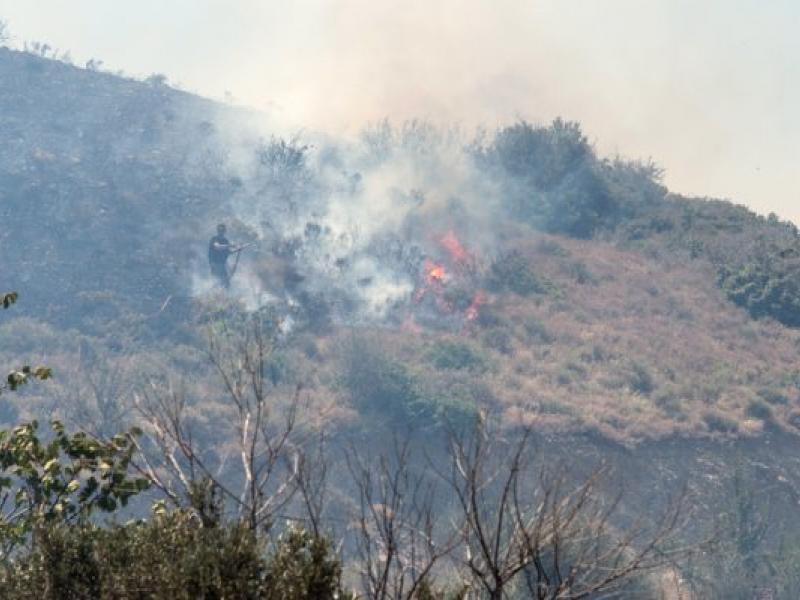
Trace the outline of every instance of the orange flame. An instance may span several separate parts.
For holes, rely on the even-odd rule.
[[[427,281],[429,284],[438,283],[443,283],[446,278],[446,272],[444,266],[441,265],[434,262],[429,259],[425,259],[423,268],[426,276]]]
[[[482,290],[478,290],[473,297],[472,301],[468,308],[465,311],[465,318],[470,321],[475,320],[478,316],[480,308],[487,300],[486,294]]]
[[[452,260],[459,264],[468,262],[471,258],[469,253],[465,249],[453,230],[449,230],[445,235],[440,238],[439,242],[444,249],[449,253]]]

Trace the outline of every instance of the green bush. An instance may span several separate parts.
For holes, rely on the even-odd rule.
[[[476,350],[464,342],[448,340],[440,340],[436,341],[428,353],[428,359],[437,369],[460,370],[469,370],[483,372],[487,369],[487,364],[485,358]]]
[[[137,598],[183,600],[227,598],[234,599],[297,600],[347,598],[341,586],[341,567],[328,541],[315,537],[299,528],[290,528],[276,540],[273,551],[267,554],[264,542],[250,529],[237,523],[226,523],[206,528],[191,512],[180,511],[155,515],[148,520],[103,528],[93,525],[74,527],[55,525],[44,527],[38,532],[36,545],[28,552],[5,564],[0,571],[0,598],[57,598],[96,599]]]
[[[513,214],[546,231],[588,239],[597,229],[615,223],[618,211],[617,203],[610,193],[603,174],[604,167],[596,158],[592,149],[577,123],[557,119],[548,127],[535,127],[523,121],[497,132],[490,147],[484,149],[480,155],[481,162],[496,174],[505,188],[504,195]]]
[[[746,410],[746,414],[751,417],[767,422],[771,421],[773,418],[773,412],[771,406],[761,399],[756,399],[749,402]]]
[[[414,375],[406,365],[391,357],[375,342],[366,338],[355,338],[343,351],[342,382],[353,403],[362,415],[416,427],[435,427],[450,424],[476,414],[475,403],[470,394],[461,393],[453,384],[440,390],[428,376],[424,381]],[[456,342],[444,342],[432,353],[443,371],[471,368],[480,370],[481,356],[467,347],[466,351]]]
[[[307,599],[330,600],[344,600],[352,596],[343,592],[341,583],[342,575],[341,563],[335,555],[329,540],[313,536],[310,532],[296,526],[291,526],[279,537],[275,550],[269,558],[266,567],[263,598],[270,600],[303,600]]]
[[[508,355],[513,354],[513,338],[507,329],[500,327],[495,327],[486,331],[481,338],[484,345],[503,354]]]
[[[656,387],[655,381],[650,371],[647,366],[639,362],[634,361],[631,365],[630,388],[635,392],[646,396],[652,393]]]
[[[552,343],[555,339],[543,322],[536,318],[532,317],[525,320],[524,325],[525,330],[530,340],[537,343],[548,344]]]
[[[757,393],[759,397],[768,403],[774,405],[789,405],[790,399],[782,390],[769,387],[758,389]]]
[[[702,418],[711,432],[724,433],[728,434],[737,432],[739,427],[737,422],[733,419],[719,412],[708,412]]]
[[[723,266],[719,273],[719,285],[731,301],[747,310],[755,318],[770,317],[789,327],[800,327],[800,272],[788,261],[782,260],[776,256],[761,256],[739,267]]]
[[[498,291],[509,290],[522,296],[546,293],[552,288],[552,284],[539,278],[536,274],[529,260],[516,250],[502,256],[492,263],[488,279],[488,286]]]
[[[351,340],[342,350],[342,382],[356,408],[363,414],[379,416],[395,420],[405,420],[415,415],[419,398],[417,382],[404,364],[389,357],[375,341],[359,337]]]

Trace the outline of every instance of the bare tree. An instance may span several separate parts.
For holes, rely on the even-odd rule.
[[[516,444],[495,443],[483,423],[467,435],[451,437],[450,469],[440,472],[454,494],[460,514],[459,532],[466,576],[482,594],[493,600],[506,597],[510,589],[524,584],[531,597],[540,600],[578,600],[584,598],[610,597],[638,576],[666,565],[685,549],[668,548],[686,516],[682,497],[673,503],[655,526],[644,527],[640,521],[630,524],[619,534],[610,522],[619,504],[619,496],[607,503],[599,485],[609,473],[600,467],[581,483],[571,487],[563,470],[554,475],[536,469],[530,459],[530,430],[524,431]]]
[[[367,599],[375,600],[415,598],[423,586],[429,584],[438,563],[452,551],[456,539],[454,535],[445,535],[441,524],[437,522],[435,506],[435,483],[421,473],[413,473],[409,438],[402,441],[395,438],[392,452],[371,461],[365,461],[353,447],[347,454],[347,465],[355,485],[358,502],[354,527],[357,558],[361,566],[362,589]]]
[[[320,432],[318,439],[315,445],[306,452],[299,455],[296,479],[297,491],[300,497],[301,505],[305,515],[304,519],[306,526],[317,539],[324,536],[323,530],[325,526],[324,517],[327,499],[326,495],[329,466],[328,449],[324,432]]]
[[[292,397],[281,406],[269,362],[273,347],[271,322],[255,315],[249,324],[232,327],[225,326],[210,335],[207,357],[222,385],[223,402],[231,421],[214,423],[216,432],[198,429],[184,386],[162,381],[152,381],[135,395],[135,405],[144,422],[147,445],[141,444],[139,467],[168,498],[178,505],[195,495],[199,485],[209,485],[219,490],[227,505],[232,505],[238,515],[254,529],[271,525],[275,518],[290,502],[298,487],[298,475],[303,459],[302,441],[297,426],[297,415],[301,390],[296,388]]]
[[[54,390],[52,410],[64,412],[66,421],[87,430],[100,439],[108,439],[127,425],[130,418],[132,394],[135,386],[135,361],[132,357],[124,356],[116,359],[107,357],[87,361],[81,353],[78,365],[72,368],[67,367],[59,370],[63,384]]]

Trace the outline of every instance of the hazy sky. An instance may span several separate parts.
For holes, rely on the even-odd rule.
[[[184,89],[219,98],[229,91],[237,102],[268,111],[282,127],[321,129],[334,133],[350,132],[375,119],[421,117],[440,122],[493,127],[520,117],[544,123],[559,115],[580,122],[601,153],[652,159],[666,169],[666,182],[674,191],[734,199],[764,213],[773,211],[800,224],[800,0],[141,0],[0,0],[0,18],[7,21],[16,43],[41,40],[70,53],[78,65],[93,57],[104,60],[107,68],[139,76],[159,72]]]

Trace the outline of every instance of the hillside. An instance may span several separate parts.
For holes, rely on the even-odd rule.
[[[547,520],[548,507],[586,516],[570,539],[624,563],[638,547],[669,555],[672,547],[693,548],[679,564],[665,563],[618,591],[625,597],[749,598],[762,587],[795,598],[800,590],[800,531],[798,527],[800,428],[800,242],[796,226],[722,200],[681,197],[663,187],[656,164],[599,157],[578,124],[559,119],[547,125],[518,122],[476,136],[419,121],[368,123],[358,137],[341,139],[309,131],[284,140],[264,126],[264,116],[176,91],[157,76],[141,82],[0,47],[0,291],[17,290],[20,300],[0,318],[0,364],[47,364],[54,377],[2,395],[0,423],[59,418],[77,434],[63,444],[111,439],[111,457],[125,449],[118,432],[141,425],[136,450],[137,501],[123,510],[152,518],[119,526],[53,529],[56,544],[80,546],[81,561],[64,554],[70,585],[99,586],[99,579],[75,577],[72,564],[92,563],[118,586],[151,581],[152,561],[169,566],[176,555],[215,574],[229,551],[251,553],[254,579],[263,578],[267,563],[285,573],[285,544],[316,542],[334,582],[357,588],[367,543],[380,566],[387,541],[373,533],[399,526],[400,546],[414,555],[420,525],[432,541],[426,552],[443,548],[432,583],[441,586],[480,579],[462,559],[464,546],[480,552],[467,526],[476,512],[459,501],[461,464],[474,460],[481,508],[490,520],[508,496],[503,477],[511,476],[515,509]],[[206,244],[221,220],[235,243],[246,243],[227,291],[209,273]],[[79,500],[95,479],[79,469],[64,489]],[[195,584],[192,570],[159,569],[176,589]],[[660,544],[646,545],[675,506],[677,513]],[[557,537],[529,556],[566,555]],[[52,457],[30,476],[51,482]],[[590,576],[606,577],[608,564],[590,559]],[[416,576],[399,553],[398,580]],[[19,586],[51,580],[21,571]],[[622,539],[621,554],[604,554],[608,540]],[[497,534],[513,546],[516,524]],[[124,558],[109,571],[103,551]],[[142,554],[134,562],[115,535]],[[102,480],[113,472],[102,463],[95,470]],[[30,573],[46,564],[32,553]],[[512,593],[526,597],[518,576]],[[113,496],[97,506],[118,509]]]
[[[0,209],[3,288],[19,290],[25,300],[22,316],[2,324],[4,360],[30,353],[67,373],[81,369],[74,361],[105,361],[132,382],[146,365],[199,366],[198,350],[210,318],[267,309],[282,327],[280,385],[304,384],[314,398],[348,423],[357,418],[435,423],[488,409],[509,423],[530,423],[544,431],[588,432],[626,444],[674,436],[709,437],[753,436],[774,427],[794,433],[800,425],[800,376],[794,362],[798,345],[797,229],[772,217],[765,219],[731,203],[676,197],[663,188],[653,165],[597,158],[576,125],[559,121],[546,128],[519,123],[498,131],[491,140],[468,142],[422,123],[373,125],[355,142],[280,140],[245,124],[252,115],[171,89],[159,81],[138,82],[0,48]],[[245,256],[231,296],[213,290],[204,262],[205,242],[219,219],[227,220],[237,241],[257,242]],[[22,402],[27,415],[52,406],[52,390],[41,389]]]

